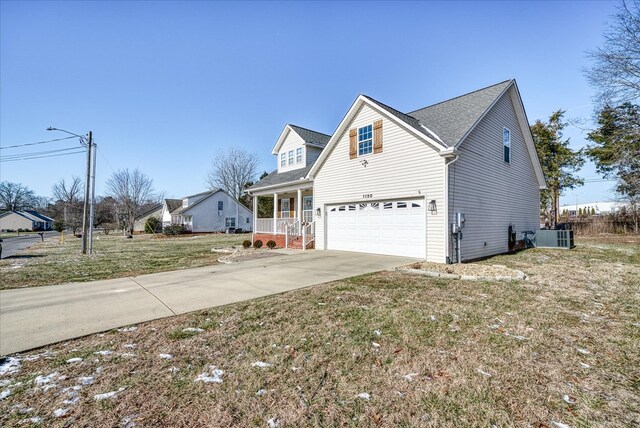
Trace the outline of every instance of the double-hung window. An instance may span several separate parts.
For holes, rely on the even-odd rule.
[[[373,136],[372,125],[368,125],[358,129],[358,156],[360,156],[372,153],[373,149]]]
[[[218,201],[218,211],[222,211],[224,207],[224,205],[223,201]]]
[[[291,165],[294,163],[294,151],[292,150],[291,149],[288,153],[288,164]]]
[[[280,166],[282,167],[286,166],[286,153],[282,153],[281,156]]]
[[[236,221],[235,217],[229,217],[225,218],[225,227],[230,228],[235,228],[236,222]]]
[[[301,163],[302,161],[302,148],[297,148],[296,151],[296,163]]]
[[[509,163],[510,163],[511,159],[511,150],[510,135],[510,131],[507,127],[503,128],[503,158],[504,162]]]

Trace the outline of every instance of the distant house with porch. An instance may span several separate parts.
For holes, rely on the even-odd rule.
[[[218,232],[242,230],[243,231],[253,231],[253,213],[247,208],[222,189],[214,189],[185,197],[179,199],[165,199],[162,205],[160,217],[163,227],[174,225],[181,225],[187,230],[196,233]]]
[[[24,211],[8,211],[0,214],[0,230],[5,231],[12,230],[47,231],[52,229],[54,220],[51,218],[35,211],[26,210]]]

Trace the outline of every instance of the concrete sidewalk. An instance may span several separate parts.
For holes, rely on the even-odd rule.
[[[400,257],[333,251],[300,251],[293,254],[288,252],[274,257],[255,259],[228,265],[223,264],[200,268],[159,273],[119,279],[0,291],[0,356],[23,351],[65,340],[118,327],[274,294],[353,276],[391,268],[410,263],[416,260]]]

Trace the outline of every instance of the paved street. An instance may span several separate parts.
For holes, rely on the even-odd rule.
[[[4,259],[15,255],[20,251],[30,247],[34,244],[41,241],[41,237],[37,234],[26,234],[22,236],[6,238],[0,243],[2,246],[2,251],[1,258]],[[53,231],[44,232],[45,239],[58,237],[60,233]]]
[[[127,325],[274,294],[362,274],[383,270],[410,263],[416,260],[400,257],[333,251],[283,251],[282,255],[227,265],[223,264],[193,269],[152,274],[129,278],[0,291],[0,355],[22,351],[68,339]]]

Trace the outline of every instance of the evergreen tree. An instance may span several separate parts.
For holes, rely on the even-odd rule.
[[[552,227],[556,225],[559,215],[559,198],[564,189],[572,189],[583,184],[583,180],[574,175],[582,166],[585,160],[581,150],[574,151],[569,146],[569,138],[563,139],[563,130],[567,125],[563,118],[565,111],[559,110],[550,115],[548,123],[537,120],[530,128],[548,188],[541,192],[541,209],[548,214]]]

